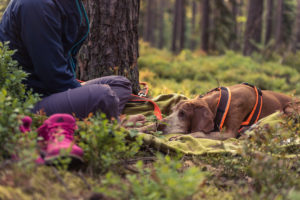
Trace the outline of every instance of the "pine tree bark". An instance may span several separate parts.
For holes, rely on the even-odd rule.
[[[271,38],[272,38],[273,28],[273,14],[274,4],[274,0],[268,0],[267,3],[267,8],[266,25],[266,31],[265,40],[265,44],[268,44]]]
[[[89,80],[103,76],[114,75],[119,75],[127,77],[132,82],[133,92],[136,93],[140,90],[139,83],[139,74],[137,65],[138,53],[138,30],[139,14],[140,0],[99,0],[97,1],[91,0],[84,1],[90,21],[90,26],[91,30],[87,40],[80,52],[78,63],[80,71],[78,73],[81,80]]]
[[[201,42],[201,47],[203,51],[208,52],[209,50],[209,42],[210,24],[210,17],[209,19],[210,11],[210,7],[209,0],[203,0],[202,3],[202,24],[201,29],[202,27]]]
[[[249,4],[248,13],[248,17],[246,25],[245,37],[243,54],[245,55],[249,55],[253,52],[258,50],[255,45],[254,43],[260,43],[261,41],[262,27],[262,21],[263,5],[263,1],[261,0],[250,0]]]

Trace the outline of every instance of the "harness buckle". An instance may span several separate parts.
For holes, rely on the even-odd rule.
[[[139,97],[146,97],[148,95],[144,94],[146,93],[140,92],[138,94]]]

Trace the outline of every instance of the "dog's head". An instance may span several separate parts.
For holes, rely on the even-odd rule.
[[[179,102],[173,109],[173,113],[168,117],[167,117],[165,121],[166,125],[163,129],[164,134],[173,133],[182,133],[186,134],[187,133],[200,132],[209,133],[214,127],[214,115],[210,109],[207,103],[202,99],[196,99],[192,100],[187,100]]]

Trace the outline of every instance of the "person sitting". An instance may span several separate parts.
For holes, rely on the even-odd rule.
[[[87,15],[82,2],[79,0],[66,0],[62,1],[54,0],[12,0],[4,13],[0,26],[0,41],[4,42],[9,41],[9,45],[11,49],[17,50],[13,57],[24,68],[22,69],[30,75],[23,83],[34,92],[40,94],[42,98],[34,107],[33,112],[37,112],[41,110],[49,116],[56,113],[66,113],[74,115],[79,118],[85,118],[91,113],[99,111],[105,113],[108,118],[113,118],[117,119],[130,97],[132,90],[130,81],[126,78],[121,76],[108,76],[89,81],[84,84],[80,84],[76,79],[75,75],[76,67],[76,56],[81,46],[87,37],[89,30],[89,23]]]
[[[83,154],[83,150],[73,143],[73,136],[76,125],[73,116],[82,119],[88,117],[90,113],[103,112],[110,119],[118,119],[131,95],[132,92],[131,83],[127,78],[120,76],[108,76],[88,81],[84,84],[80,84],[76,79],[75,75],[77,62],[76,57],[81,46],[87,37],[89,32],[89,21],[82,2],[78,0],[11,0],[6,10],[3,15],[0,25],[0,42],[9,42],[9,47],[16,51],[13,57],[28,75],[27,79],[23,83],[27,86],[27,90],[31,90],[36,93],[40,94],[42,98],[34,107],[32,112],[36,113],[43,111],[47,116],[51,116],[38,130],[39,135],[41,135],[48,144],[41,149],[44,149],[43,156],[38,159],[37,163],[44,163],[45,160],[57,157],[61,149],[71,148],[70,155],[81,159]],[[27,124],[27,129],[20,129],[24,132],[28,130],[31,122],[28,118],[22,123]],[[63,134],[66,137],[61,141],[57,140],[56,137]],[[134,121],[143,120],[144,116],[134,117]]]

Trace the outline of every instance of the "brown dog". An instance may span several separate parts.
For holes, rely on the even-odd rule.
[[[228,87],[231,92],[231,99],[227,114],[223,124],[225,131],[215,131],[215,120],[218,102],[220,98],[220,92],[216,91],[208,92],[205,96],[179,102],[175,107],[172,114],[163,120],[163,123],[159,123],[158,126],[152,125],[140,128],[139,131],[146,132],[155,129],[162,130],[164,134],[173,133],[178,133],[189,134],[194,137],[199,138],[207,138],[219,140],[224,140],[230,138],[236,138],[242,123],[244,122],[252,111],[257,101],[257,96],[254,88],[247,85],[240,84]],[[292,105],[292,98],[286,95],[266,90],[262,90],[262,102],[260,111],[260,115],[256,116],[258,120],[269,115],[277,111],[285,111],[290,109]]]

